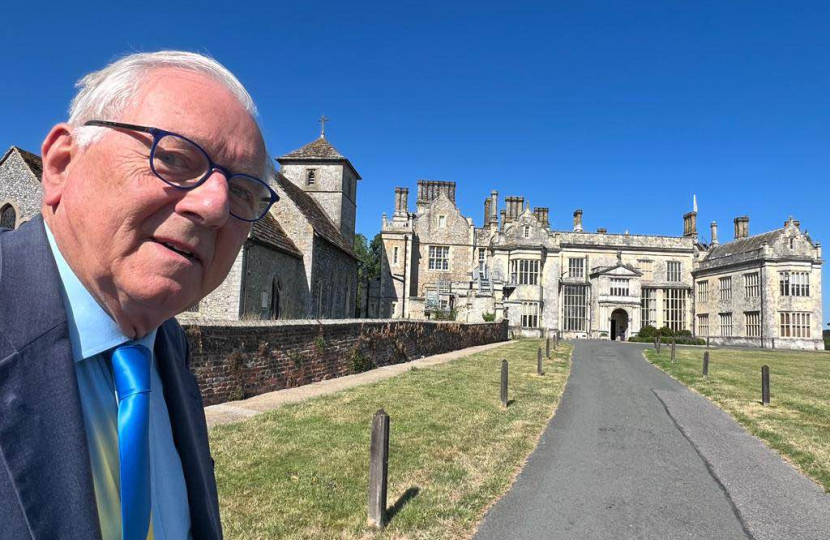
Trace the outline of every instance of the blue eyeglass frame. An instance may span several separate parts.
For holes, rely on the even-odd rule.
[[[124,123],[96,120],[86,121],[83,126],[109,127],[107,128],[123,129],[151,134],[153,139],[149,160],[150,167],[155,176],[168,185],[174,188],[187,191],[199,187],[211,176],[214,171],[222,172],[228,182],[234,176],[243,177],[263,185],[268,191],[270,195],[270,200],[268,205],[260,216],[254,219],[248,219],[238,216],[231,211],[228,212],[237,219],[248,222],[255,222],[267,215],[272,205],[281,199],[278,195],[267,183],[260,179],[243,173],[234,173],[225,167],[214,162],[208,153],[196,142],[177,133],[157,128]],[[159,141],[166,136],[171,136],[179,138],[191,144],[201,152],[207,160],[209,167],[205,175],[198,181],[191,185],[183,186],[172,183],[165,179],[155,170],[154,162],[154,155]]]

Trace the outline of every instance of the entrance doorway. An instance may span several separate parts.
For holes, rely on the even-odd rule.
[[[623,309],[615,309],[611,315],[611,339],[616,340],[618,336],[621,341],[625,341],[627,336],[628,324],[628,313]]]

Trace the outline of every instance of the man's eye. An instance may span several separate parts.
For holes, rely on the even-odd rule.
[[[180,169],[187,169],[189,164],[187,157],[182,154],[171,152],[156,152],[155,159],[159,162],[168,167]]]
[[[252,204],[254,198],[254,194],[249,190],[237,184],[235,184],[230,186],[230,193],[234,198],[247,204]]]

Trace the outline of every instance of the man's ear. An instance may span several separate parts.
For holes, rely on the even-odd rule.
[[[68,124],[62,123],[54,126],[46,137],[41,148],[43,168],[42,178],[43,200],[44,205],[54,207],[60,202],[69,170],[69,166],[72,160],[77,154],[76,144],[72,132],[72,127]]]

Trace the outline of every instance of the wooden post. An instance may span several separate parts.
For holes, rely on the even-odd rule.
[[[368,525],[380,530],[385,524],[387,499],[389,432],[390,419],[382,408],[373,416],[370,455],[370,470],[368,500]]]
[[[762,368],[762,405],[769,405],[770,401],[770,382],[769,367],[765,364]]]
[[[707,334],[706,343],[707,348],[711,347],[710,346],[710,336],[708,335]]]
[[[543,374],[542,365],[542,351],[541,347],[538,348],[537,357],[537,375],[541,376]]]
[[[675,362],[676,353],[675,349],[676,345],[676,340],[672,338],[671,349],[671,363]]]
[[[658,354],[660,354],[661,346],[661,340],[659,335],[655,337],[655,348]]]
[[[506,408],[508,403],[508,363],[506,359],[503,359],[501,365],[501,386],[500,395],[502,406]]]
[[[710,356],[708,351],[707,350],[704,354],[703,359],[703,376],[707,378],[708,378],[709,372],[709,364]]]
[[[554,333],[554,350],[558,350],[558,345],[560,337],[559,334],[559,330],[555,330]]]
[[[550,359],[550,351],[551,349],[550,344],[551,346],[550,340],[550,336],[548,335],[546,339],[546,358]]]

